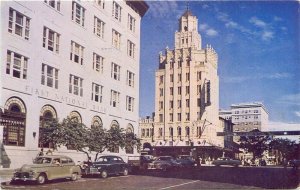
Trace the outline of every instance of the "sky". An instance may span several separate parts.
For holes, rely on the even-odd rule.
[[[189,9],[198,19],[198,29],[202,39],[202,47],[206,47],[206,44],[211,44],[218,54],[218,73],[220,81],[219,95],[220,99],[220,109],[229,109],[231,104],[250,102],[263,102],[269,113],[270,128],[300,130],[300,30],[300,7],[298,1],[189,1]],[[187,8],[187,1],[146,1],[150,8],[142,19],[141,30],[140,107],[140,118],[149,115],[154,111],[155,78],[155,72],[158,67],[158,56],[160,51],[164,51],[167,46],[174,50],[174,35],[178,27],[178,20]]]

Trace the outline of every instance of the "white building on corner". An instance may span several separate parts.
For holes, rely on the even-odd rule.
[[[137,133],[139,122],[139,85],[140,29],[141,18],[148,9],[148,5],[143,1],[106,1],[102,0],[88,1],[1,1],[1,63],[0,98],[1,116],[0,120],[1,164],[4,167],[16,168],[25,163],[30,163],[37,153],[41,145],[39,141],[39,134],[43,121],[49,118],[56,118],[60,120],[68,116],[75,117],[80,121],[88,126],[94,125],[109,128],[114,125]],[[58,150],[58,154],[68,154],[76,160],[86,159],[84,155],[64,147]],[[127,151],[117,148],[112,152],[107,152],[103,154],[115,154],[125,157],[129,154],[137,154],[136,150],[132,151]]]

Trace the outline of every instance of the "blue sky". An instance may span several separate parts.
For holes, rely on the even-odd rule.
[[[228,109],[231,104],[258,101],[263,102],[269,113],[269,120],[274,123],[283,125],[287,123],[300,123],[300,46],[299,2],[293,1],[189,1],[189,8],[198,19],[199,31],[202,38],[202,47],[211,44],[218,54],[219,60],[218,72],[220,80],[220,108]],[[142,20],[141,33],[141,56],[140,87],[140,116],[143,117],[150,114],[154,111],[155,71],[158,67],[158,55],[160,51],[164,51],[165,47],[174,48],[174,34],[178,27],[178,19],[185,12],[187,3],[183,1],[148,1],[149,9]],[[299,129],[300,125],[293,125]]]

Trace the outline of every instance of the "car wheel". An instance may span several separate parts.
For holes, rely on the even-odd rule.
[[[123,173],[124,176],[127,176],[128,174],[128,169],[126,168],[124,168]]]
[[[107,170],[106,172],[105,170],[101,172],[101,177],[103,178],[107,178],[108,176]]]
[[[71,181],[76,181],[78,178],[78,174],[76,173],[72,173],[71,177]]]
[[[40,184],[44,184],[46,180],[46,178],[45,174],[40,174],[37,178],[37,183]]]

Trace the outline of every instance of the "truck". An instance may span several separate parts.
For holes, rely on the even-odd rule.
[[[131,171],[144,170],[146,170],[148,167],[149,163],[152,163],[153,159],[153,156],[151,155],[140,155],[138,156],[128,156],[128,164],[130,168]]]

